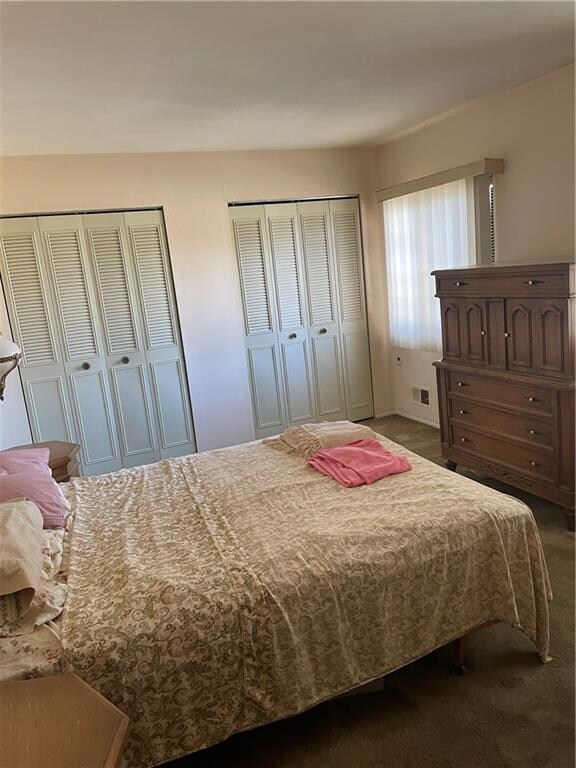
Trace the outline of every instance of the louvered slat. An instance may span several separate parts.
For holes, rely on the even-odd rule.
[[[360,269],[360,256],[358,246],[358,236],[356,216],[352,210],[348,212],[335,212],[334,217],[334,236],[340,286],[340,301],[342,320],[346,321],[361,319],[363,315],[362,288]]]
[[[110,353],[120,353],[137,349],[136,333],[131,309],[120,234],[117,228],[91,230],[89,234],[96,268],[96,272],[104,309],[105,329]]]
[[[247,335],[272,331],[271,317],[265,272],[261,225],[259,219],[238,219],[233,222],[237,246],[247,327]]]
[[[34,234],[30,232],[3,234],[1,238],[8,275],[7,275],[13,299],[15,312],[23,354],[23,361],[25,365],[51,364],[57,360],[46,308],[39,269],[37,247]]]
[[[90,310],[90,303],[82,259],[79,235],[76,230],[47,232],[46,237],[62,319],[66,349],[70,360],[93,356],[97,355],[97,346],[92,316]]]
[[[158,348],[175,344],[176,340],[167,284],[161,235],[157,225],[147,225],[130,228],[141,292],[148,348]]]
[[[278,306],[280,318],[280,326],[282,330],[303,325],[302,317],[300,289],[298,278],[298,270],[294,221],[293,217],[274,217],[269,219],[270,234],[278,300]]]
[[[323,213],[301,214],[304,250],[307,272],[311,321],[312,325],[323,323],[329,323],[334,321],[334,311],[332,299],[332,290],[329,267],[329,257],[326,218]]]

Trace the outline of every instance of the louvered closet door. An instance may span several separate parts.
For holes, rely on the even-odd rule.
[[[136,289],[138,295],[143,328],[143,341],[154,406],[159,426],[158,439],[161,458],[185,455],[196,451],[182,345],[162,213],[156,210],[124,213],[124,218],[130,249]]]
[[[296,204],[274,204],[264,207],[270,244],[270,252],[278,320],[278,338],[286,405],[285,418],[288,426],[315,420],[314,390],[311,363],[303,271],[297,225],[298,214]]]
[[[0,267],[12,330],[16,342],[24,353],[19,369],[23,384],[33,439],[36,443],[48,440],[76,441],[76,434],[66,379],[65,367],[48,282],[43,255],[41,236],[36,218],[21,218],[0,221]]]
[[[330,209],[327,201],[301,203],[297,205],[305,269],[314,384],[318,420],[340,420],[346,418],[346,407],[342,366],[334,258],[330,228]]]
[[[364,285],[360,224],[357,198],[330,201],[329,206],[331,215],[337,285],[339,318],[347,418],[353,421],[369,418],[374,415]]]
[[[285,425],[284,392],[277,332],[277,322],[272,285],[272,272],[270,262],[264,206],[238,206],[230,209],[230,214],[239,270],[244,312],[245,342],[253,404],[256,436],[260,438],[280,433]],[[292,317],[286,322],[294,322]]]
[[[104,339],[106,364],[109,374],[123,465],[127,467],[150,463],[160,459],[160,451],[157,438],[157,428],[146,361],[141,318],[130,261],[129,247],[122,213],[114,214],[90,214],[82,217],[91,258],[95,282],[98,292],[100,313]]]
[[[46,267],[51,290],[45,295],[53,295],[52,306],[57,317],[63,361],[81,453],[83,474],[90,475],[113,471],[122,468],[105,358],[96,310],[95,293],[90,274],[81,215],[39,217],[38,222],[43,241]]]

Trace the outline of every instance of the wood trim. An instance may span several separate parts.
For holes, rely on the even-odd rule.
[[[451,182],[459,179],[487,174],[504,173],[504,161],[500,159],[485,158],[480,160],[450,169],[385,188],[376,191],[376,200],[381,202]]]

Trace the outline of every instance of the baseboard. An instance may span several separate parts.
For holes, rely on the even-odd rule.
[[[391,410],[391,411],[384,412],[375,414],[373,418],[382,418],[394,415],[396,415],[396,411]]]
[[[395,415],[399,415],[405,418],[422,423],[435,428],[439,429],[440,427],[439,422],[435,422],[431,420],[416,416],[416,415],[402,411],[398,410],[394,412]]]

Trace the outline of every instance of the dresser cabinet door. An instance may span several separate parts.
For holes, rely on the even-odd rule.
[[[506,325],[507,369],[560,377],[569,377],[571,373],[571,366],[568,358],[569,310],[567,299],[506,299]]]
[[[569,323],[568,299],[540,299],[532,301],[533,311],[534,363],[539,372],[563,377],[570,376],[571,372],[568,357],[570,346],[568,341]]]
[[[505,335],[507,346],[507,369],[530,372],[534,369],[535,363],[532,333],[535,299],[506,299],[506,330]]]
[[[445,358],[453,360],[462,360],[463,353],[462,336],[462,328],[461,317],[463,301],[460,299],[441,299],[442,331],[443,354]]]
[[[463,345],[463,360],[469,363],[483,365],[486,361],[486,311],[485,302],[481,300],[463,300],[461,308],[462,337]]]

